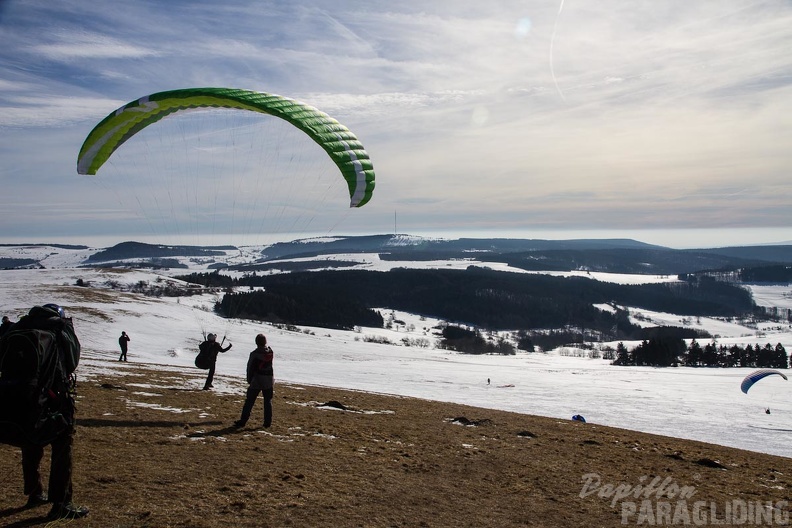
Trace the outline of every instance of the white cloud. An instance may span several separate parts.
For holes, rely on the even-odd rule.
[[[82,97],[44,96],[17,96],[6,98],[6,106],[0,114],[0,126],[17,127],[31,127],[64,126],[75,123],[85,122],[101,117],[125,103],[117,100],[101,99]]]
[[[35,45],[30,48],[33,53],[38,54],[49,60],[72,62],[80,59],[111,58],[131,58],[138,59],[157,56],[161,53],[152,49],[123,42],[106,35],[77,33],[59,33],[51,36],[55,42]]]

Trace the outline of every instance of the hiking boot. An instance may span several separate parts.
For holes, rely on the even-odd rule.
[[[76,519],[84,517],[89,513],[88,508],[76,505],[71,502],[59,503],[53,505],[48,517],[51,519]]]
[[[33,494],[29,496],[25,507],[28,508],[36,507],[45,504],[49,503],[47,495],[43,493],[36,493],[38,494]]]
[[[238,420],[233,423],[234,427],[240,428],[245,426],[246,422],[243,422],[242,420]]]

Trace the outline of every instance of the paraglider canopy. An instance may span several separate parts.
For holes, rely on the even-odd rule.
[[[221,108],[258,112],[280,118],[293,125],[306,134],[324,150],[336,164],[349,188],[350,207],[360,207],[371,199],[375,177],[371,160],[356,136],[345,126],[323,112],[311,106],[286,97],[262,92],[227,88],[193,88],[155,93],[131,102],[117,109],[102,120],[88,135],[79,153],[77,165],[77,173],[93,175],[124,142],[146,127],[176,113],[202,108]]]
[[[751,373],[744,378],[741,384],[741,389],[743,393],[747,394],[750,388],[757,382],[771,375],[780,375],[784,380],[788,379],[786,375],[777,370],[771,369],[761,369]]]

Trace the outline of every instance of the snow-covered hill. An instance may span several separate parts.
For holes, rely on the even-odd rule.
[[[568,419],[579,412],[591,422],[789,456],[789,434],[792,429],[792,385],[777,376],[757,385],[746,396],[738,388],[748,369],[635,368],[615,367],[578,349],[561,349],[546,353],[521,353],[515,356],[468,356],[437,349],[434,331],[438,321],[383,309],[386,320],[396,321],[390,329],[362,328],[354,332],[314,328],[284,329],[251,321],[225,320],[210,311],[218,294],[177,297],[148,297],[125,290],[141,284],[161,285],[174,279],[150,271],[82,269],[72,267],[94,251],[39,247],[21,248],[4,247],[0,255],[43,255],[49,269],[0,270],[0,313],[18,318],[32,305],[55,302],[68,308],[85,349],[79,376],[94,376],[105,369],[122,368],[117,361],[117,338],[123,330],[131,336],[129,360],[192,369],[196,348],[204,332],[215,332],[235,346],[219,359],[217,390],[233,390],[241,376],[256,333],[266,332],[276,353],[276,375],[279,381],[340,387],[446,401]],[[792,331],[788,325],[743,326],[734,322],[703,318],[684,322],[710,331],[722,343],[780,343],[792,351]],[[635,311],[643,323],[681,324],[679,315]],[[354,254],[364,268],[405,264],[379,261],[372,255]],[[766,288],[761,291],[764,302],[789,301],[788,289],[772,292]],[[639,281],[648,277],[598,276],[598,280]],[[453,266],[470,264],[454,262],[420,262],[420,266]],[[668,280],[657,276],[649,280]]]

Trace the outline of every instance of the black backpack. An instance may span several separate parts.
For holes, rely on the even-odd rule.
[[[18,446],[49,444],[55,438],[73,427],[75,410],[73,393],[74,379],[71,375],[79,360],[80,346],[69,320],[58,317],[33,318],[22,319],[0,338],[0,443]]]

